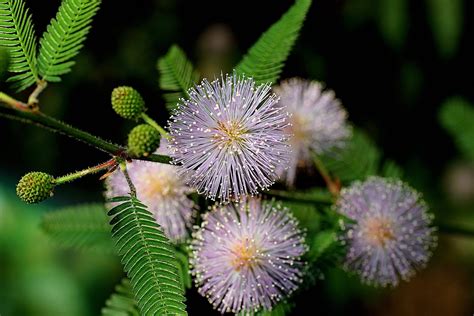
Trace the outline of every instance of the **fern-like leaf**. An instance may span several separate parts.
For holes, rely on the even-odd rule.
[[[90,25],[98,9],[101,2],[100,0],[64,0],[59,9],[56,18],[52,19],[41,39],[38,60],[39,73],[45,81],[56,82],[61,81],[60,75],[66,74],[71,71],[71,67],[76,63],[70,59],[77,55],[82,47],[91,27]]]
[[[171,111],[175,108],[180,98],[187,95],[187,90],[195,84],[199,79],[199,73],[194,68],[192,64],[188,59],[183,51],[177,45],[173,45],[169,50],[166,55],[158,60],[157,66],[159,73],[159,86],[164,92],[163,97],[165,98],[167,110]]]
[[[177,249],[175,252],[175,255],[178,263],[177,266],[181,281],[182,281],[183,290],[190,289],[192,285],[192,282],[190,273],[189,258],[188,254],[181,250]]]
[[[312,242],[311,240],[311,245],[310,250],[307,255],[310,261],[313,262],[321,258],[324,253],[334,244],[338,242],[337,240],[337,236],[335,232],[331,230],[323,230],[314,236]]]
[[[445,101],[440,111],[439,115],[442,126],[450,133],[460,151],[469,159],[474,160],[474,107],[467,101],[459,97],[454,97]]]
[[[105,208],[102,204],[87,204],[67,208],[52,212],[46,213],[42,218],[42,228],[51,239],[55,243],[62,247],[73,248],[96,251],[103,253],[113,253],[114,249]]]
[[[5,47],[9,50],[10,60],[10,64],[9,71],[17,74],[8,78],[7,81],[12,83],[12,88],[18,91],[24,90],[39,80],[36,62],[36,38],[32,18],[27,9],[23,0],[0,0],[0,46]]]
[[[133,295],[131,284],[128,279],[124,278],[115,288],[115,291],[106,302],[106,306],[101,310],[101,316],[139,316],[138,306],[135,299]]]
[[[345,148],[336,154],[332,154],[321,157],[321,159],[328,170],[343,182],[349,182],[355,180],[364,180],[367,176],[377,174],[379,166],[381,155],[375,144],[363,133],[356,130],[353,134],[352,138]]]
[[[182,285],[177,267],[178,263],[172,246],[151,214],[143,204],[133,196],[113,198],[109,201],[118,204],[107,213],[111,218],[110,223],[112,227],[112,236],[116,244],[116,249],[121,258],[125,270],[131,281],[134,295],[142,315],[186,315]]]
[[[326,273],[332,268],[341,264],[346,252],[344,245],[338,240],[334,231],[321,231],[318,235],[314,236],[312,240],[309,241],[310,245],[310,252],[308,255],[307,260],[308,264],[306,265],[304,274],[307,276],[303,282],[302,289],[312,288],[316,283],[324,279]]]
[[[295,4],[274,24],[268,29],[250,49],[236,68],[237,72],[254,78],[257,83],[266,83],[271,82],[275,83],[278,79],[287,58],[298,36],[306,15],[311,4],[311,0],[297,0]]]

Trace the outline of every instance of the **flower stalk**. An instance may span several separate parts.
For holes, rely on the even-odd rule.
[[[28,104],[27,102],[28,107],[32,109],[36,109],[38,108],[39,100],[38,101],[39,96],[42,92],[47,86],[47,82],[45,80],[41,80],[37,82],[37,86],[36,87],[29,97],[28,100]]]
[[[55,178],[55,183],[58,185],[70,182],[77,179],[87,175],[97,173],[99,172],[107,169],[107,170],[115,168],[118,162],[116,157],[111,159],[103,163],[96,166],[81,170],[61,177]]]
[[[439,232],[441,233],[466,237],[474,237],[474,228],[470,227],[447,223],[435,223],[435,224],[438,228]]]
[[[12,108],[21,111],[28,111],[29,109],[28,105],[22,102],[17,100],[2,92],[0,92],[0,102],[4,102],[3,103],[8,105]]]
[[[168,140],[170,140],[171,137],[167,131],[162,127],[158,124],[157,124],[155,120],[154,120],[145,113],[143,112],[141,115],[142,119],[148,124],[153,127],[159,132],[162,137]]]
[[[120,164],[120,168],[123,173],[124,176],[130,189],[130,195],[134,198],[136,198],[137,197],[136,188],[131,179],[127,169],[126,162],[123,162]]]
[[[322,193],[317,195],[313,194],[309,194],[300,192],[291,192],[280,190],[268,190],[263,193],[264,195],[287,201],[291,201],[312,204],[332,204],[334,201],[333,197],[328,194],[324,194]]]
[[[156,162],[169,164],[171,160],[170,157],[161,155],[153,154],[146,157],[136,157],[127,153],[125,148],[104,140],[98,137],[63,122],[45,114],[38,110],[29,108],[28,105],[11,97],[0,91],[0,100],[4,105],[0,104],[0,116],[39,126],[49,130],[55,132],[74,138],[109,154],[113,156],[126,156],[127,159],[138,159]]]
[[[316,154],[313,154],[313,161],[315,166],[325,182],[328,189],[335,198],[339,195],[341,187],[339,181],[336,179],[332,179],[328,171],[322,162],[317,156]]]

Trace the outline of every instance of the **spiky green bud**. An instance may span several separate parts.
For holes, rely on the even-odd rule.
[[[156,129],[149,125],[145,124],[141,124],[133,128],[128,137],[128,145],[129,151],[132,155],[139,156],[147,156],[152,153],[158,148],[160,141],[160,134]]]
[[[126,119],[137,120],[142,113],[146,111],[145,103],[141,95],[134,88],[126,86],[116,87],[112,92],[111,99],[113,109],[117,114]]]
[[[38,203],[48,198],[53,195],[53,190],[55,186],[55,179],[50,175],[46,173],[42,172],[30,172],[22,177],[17,185],[16,190],[18,196],[25,202],[29,204]]]

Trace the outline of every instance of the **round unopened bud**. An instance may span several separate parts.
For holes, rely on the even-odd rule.
[[[38,203],[48,198],[53,195],[53,190],[55,186],[55,179],[50,175],[46,173],[40,172],[30,172],[22,177],[17,185],[16,190],[18,196],[25,202],[29,204]]]
[[[132,129],[128,137],[128,144],[129,152],[133,155],[140,157],[141,156],[147,156],[152,153],[158,148],[160,141],[160,135],[158,131],[150,125],[145,124],[141,124]]]
[[[111,100],[114,111],[123,118],[128,119],[135,120],[139,118],[142,113],[146,111],[145,103],[141,95],[134,88],[126,86],[122,86],[116,88],[112,91]]]

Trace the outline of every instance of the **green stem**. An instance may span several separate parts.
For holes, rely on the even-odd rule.
[[[72,173],[55,179],[55,183],[58,185],[73,181],[77,179],[87,175],[96,173],[110,168],[117,164],[117,162],[116,158],[114,158],[106,162],[93,167],[88,168],[83,170]]]
[[[37,82],[37,85],[35,89],[31,94],[28,99],[28,106],[32,107],[33,108],[37,107],[37,106],[39,102],[38,98],[41,93],[47,86],[47,82],[45,80],[41,80]]]
[[[340,187],[339,186],[331,177],[328,171],[322,162],[317,156],[317,155],[313,153],[313,161],[318,171],[321,175],[325,182],[329,190],[334,196],[338,196],[340,191]]]
[[[277,190],[270,190],[262,193],[267,196],[278,198],[283,200],[313,204],[317,203],[332,204],[334,201],[332,196],[323,194],[317,195],[312,194],[310,195],[305,193],[297,192],[292,192]]]
[[[438,226],[439,232],[449,234],[464,236],[469,237],[474,237],[474,228],[470,227],[453,225],[454,224],[444,224],[440,223],[436,225]]]
[[[145,122],[156,129],[161,135],[163,137],[168,140],[171,138],[168,132],[158,124],[150,117],[145,113],[142,113],[141,117]]]
[[[2,92],[0,92],[0,101],[3,102],[11,107],[20,111],[28,111],[29,109],[27,104],[24,104],[24,103],[13,98]]]
[[[126,149],[122,147],[109,142],[51,117],[37,110],[32,110],[28,109],[27,105],[22,106],[23,103],[12,98],[5,94],[0,92],[0,101],[1,101],[10,106],[0,106],[0,116],[39,126],[54,132],[56,132],[76,139],[114,156],[122,156],[126,153]],[[166,156],[153,154],[146,157],[142,157],[126,156],[126,158],[144,160],[169,164],[172,158]]]
[[[136,189],[128,173],[126,165],[126,162],[124,162],[120,164],[121,169],[126,179],[128,185],[130,189],[130,195],[135,198],[136,198]]]

